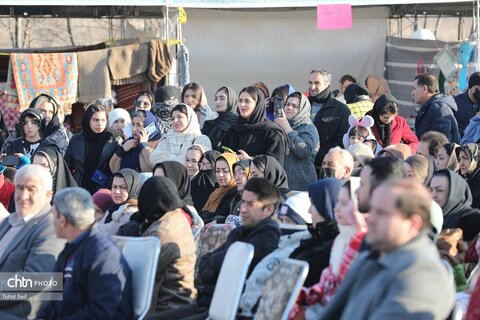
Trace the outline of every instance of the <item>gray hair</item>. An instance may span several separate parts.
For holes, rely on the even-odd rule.
[[[318,73],[321,74],[326,84],[330,84],[331,82],[332,75],[325,69],[313,69],[310,73],[310,74],[314,73]]]
[[[330,149],[329,148],[328,154],[332,154],[337,153],[341,154],[342,158],[342,162],[344,166],[349,167],[352,171],[354,167],[354,160],[352,154],[346,150],[341,148],[338,146]]]
[[[64,215],[68,223],[74,227],[81,229],[93,224],[95,220],[95,210],[92,198],[89,192],[82,188],[73,187],[63,189],[54,196],[53,203],[58,213],[59,214]]]
[[[22,178],[38,179],[43,187],[47,190],[52,191],[53,183],[51,173],[44,167],[39,165],[33,164],[25,165],[16,172],[14,179],[15,186]]]

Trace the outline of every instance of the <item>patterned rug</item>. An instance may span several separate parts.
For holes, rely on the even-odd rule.
[[[10,58],[14,78],[21,111],[28,108],[30,102],[40,93],[45,93],[57,98],[64,106],[66,115],[70,113],[71,104],[76,102],[78,78],[77,53],[33,53],[29,54],[21,53],[11,53]]]
[[[9,62],[8,74],[6,83],[0,83],[0,93],[1,91],[0,100],[0,111],[1,111],[6,123],[9,130],[14,130],[15,127],[19,120],[20,113],[19,108],[20,110],[19,103],[15,83],[12,72],[11,64]]]

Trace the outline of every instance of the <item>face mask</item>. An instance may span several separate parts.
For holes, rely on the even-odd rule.
[[[322,167],[319,172],[319,176],[318,174],[319,180],[327,178],[335,178],[335,169],[327,168]]]

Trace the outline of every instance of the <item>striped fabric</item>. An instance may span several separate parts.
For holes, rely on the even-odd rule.
[[[134,110],[134,103],[137,96],[140,92],[144,90],[142,83],[136,83],[134,84],[120,85],[114,87],[117,94],[117,104],[128,111]]]
[[[420,56],[422,59],[427,71],[432,73],[438,77],[440,70],[437,64],[435,64],[433,59],[435,55],[445,47],[446,42],[429,40],[406,39],[402,38],[388,37],[386,45],[386,52],[385,63],[386,67],[385,76],[388,82],[392,95],[396,97],[400,106],[399,114],[407,119],[414,111],[415,105],[411,95],[412,88],[414,79],[417,73],[417,66]],[[461,43],[458,42],[450,42],[449,45],[455,53]]]

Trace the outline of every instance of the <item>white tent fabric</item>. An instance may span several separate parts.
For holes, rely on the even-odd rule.
[[[339,87],[338,81],[341,76],[348,73],[353,75],[362,83],[368,74],[383,75],[388,11],[387,7],[353,8],[353,29],[321,31],[316,30],[316,12],[315,8],[280,11],[222,11],[202,9],[187,9],[187,23],[183,27],[185,43],[190,52],[190,80],[204,85],[208,99],[212,102],[216,90],[221,86],[228,85],[234,88],[237,92],[243,87],[259,81],[265,82],[271,90],[277,86],[289,83],[297,90],[303,92],[307,90],[309,72],[314,68],[325,68],[332,73],[332,90]]]

